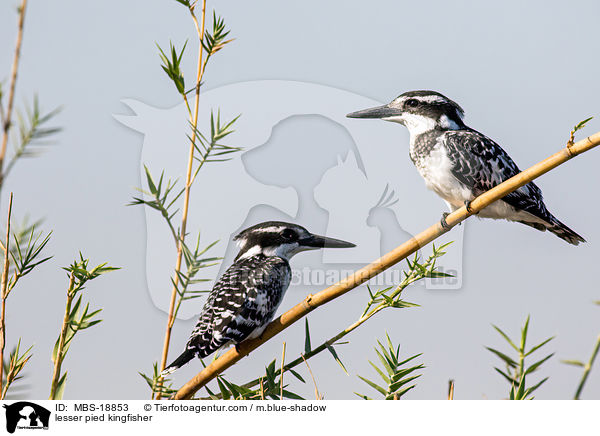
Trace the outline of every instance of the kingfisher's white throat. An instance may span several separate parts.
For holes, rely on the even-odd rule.
[[[404,125],[409,131],[411,137],[415,137],[438,128],[445,130],[456,130],[460,129],[460,126],[446,115],[442,115],[437,119],[422,115],[410,113],[405,113],[401,115],[383,118],[386,121],[395,122]]]

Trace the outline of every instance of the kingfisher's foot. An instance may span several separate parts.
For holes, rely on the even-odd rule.
[[[450,214],[446,212],[444,214],[443,212],[441,219],[440,218],[440,223],[443,229],[447,230],[451,228],[452,227],[448,225],[446,221],[446,217]]]
[[[472,213],[473,213],[473,210],[471,208],[471,202],[470,200],[466,200],[464,203],[465,209],[466,207],[467,212]]]

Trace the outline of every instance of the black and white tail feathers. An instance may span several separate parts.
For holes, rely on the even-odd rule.
[[[187,349],[160,373],[161,377],[163,377],[172,373],[187,363],[191,360],[196,356],[196,352],[193,350]]]
[[[553,233],[560,238],[573,245],[577,245],[580,243],[586,242],[584,238],[575,232],[552,215],[550,213],[550,219],[549,226],[547,226],[547,230]]]
[[[548,216],[544,219],[545,223],[543,224],[539,222],[531,222],[521,221],[522,223],[541,231],[545,231],[547,230],[570,244],[575,245],[586,242],[584,238],[571,229],[548,212]]]

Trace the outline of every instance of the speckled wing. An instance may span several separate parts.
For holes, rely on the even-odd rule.
[[[255,332],[265,326],[273,317],[290,282],[291,272],[288,262],[281,258],[258,255],[245,259],[240,259],[229,268],[214,286],[204,306],[198,322],[192,333],[187,346],[187,350],[192,350],[201,358],[208,355],[229,342],[239,343]]]
[[[472,190],[474,196],[477,196],[512,177],[521,171],[503,148],[486,136],[476,131],[470,130],[451,131],[447,132],[442,139],[448,151],[448,156],[452,164],[452,173],[458,180]],[[504,201],[519,210],[523,210],[543,219],[549,219],[549,214],[543,202],[542,191],[532,182],[503,197]]]

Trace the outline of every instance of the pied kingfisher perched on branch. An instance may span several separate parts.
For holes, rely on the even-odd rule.
[[[196,326],[192,332],[185,351],[162,372],[162,376],[172,373],[195,357],[204,358],[225,345],[238,344],[246,339],[259,337],[273,317],[290,283],[291,277],[290,258],[298,252],[322,248],[350,248],[356,245],[345,241],[312,234],[301,226],[284,222],[270,221],[255,225],[243,231],[234,238],[240,248],[239,253],[232,264],[214,286],[203,308]]]
[[[464,111],[458,104],[438,92],[421,90],[406,92],[388,104],[347,114],[351,118],[375,118],[402,124],[408,128],[410,136],[410,157],[429,188],[445,200],[452,212],[465,205],[469,208],[469,202],[479,195],[519,173],[519,169],[507,153],[491,139],[465,125],[463,121]],[[550,231],[570,244],[577,245],[586,240],[562,223],[548,211],[543,201],[542,191],[531,182],[480,211],[478,216],[520,222],[541,231]],[[441,221],[445,225],[445,213]]]

